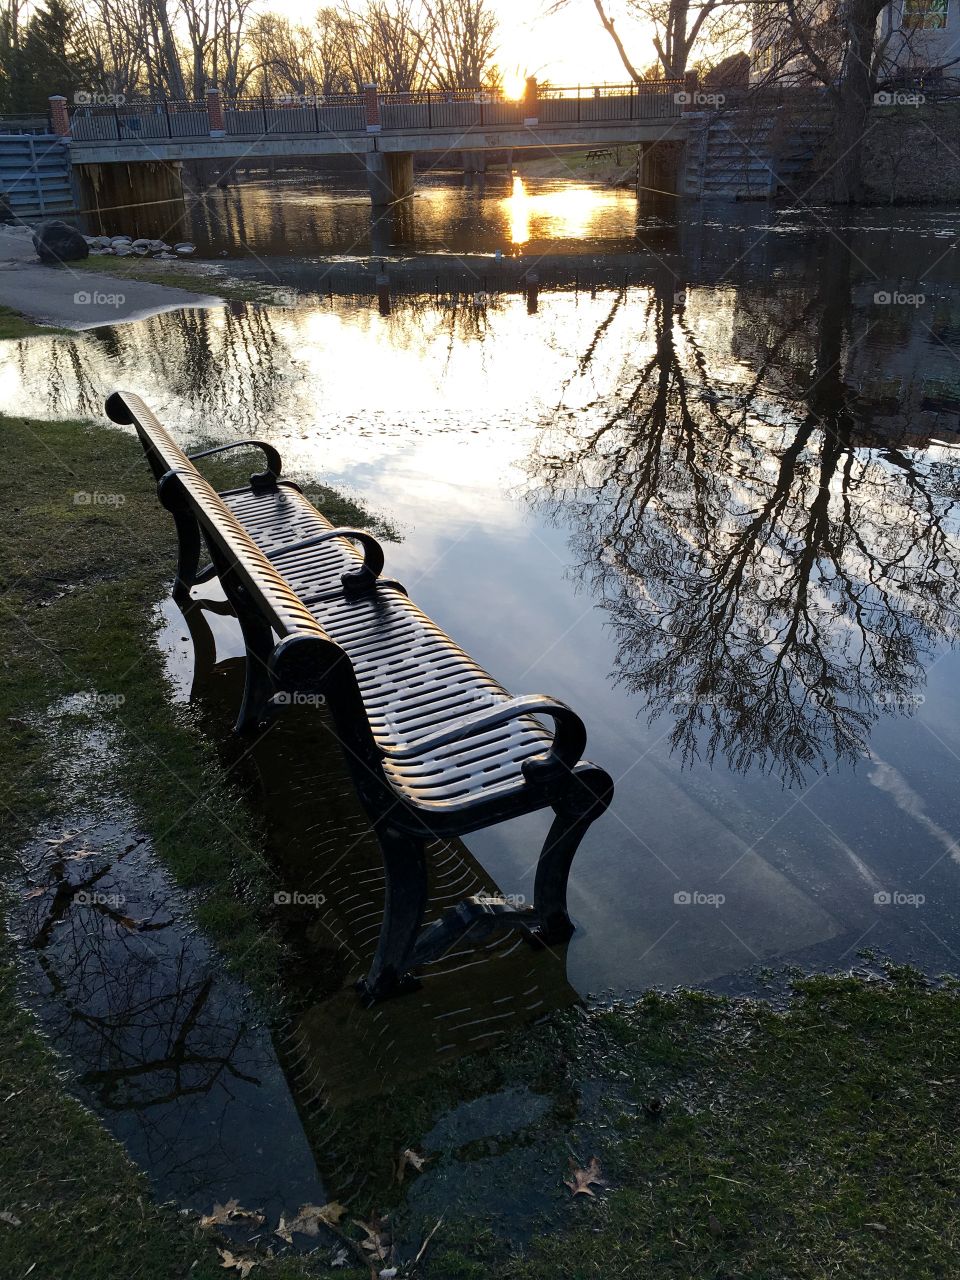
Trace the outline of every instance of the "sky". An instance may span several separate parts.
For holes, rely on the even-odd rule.
[[[592,0],[569,0],[561,13],[552,16],[546,12],[551,0],[490,0],[500,17],[501,48],[496,61],[506,75],[535,74],[557,86],[606,83],[626,83],[628,78],[611,40],[601,25]],[[654,59],[653,48],[633,24],[628,24],[621,10],[620,25],[627,48],[636,65],[646,68]],[[297,23],[310,24],[320,0],[264,0],[264,7],[284,13]]]

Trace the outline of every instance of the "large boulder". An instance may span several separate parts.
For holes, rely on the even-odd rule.
[[[33,234],[33,243],[39,257],[42,261],[50,263],[62,263],[85,258],[89,256],[89,247],[82,233],[61,220],[56,219],[42,222]]]

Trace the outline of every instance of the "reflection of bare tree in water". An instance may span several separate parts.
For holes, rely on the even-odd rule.
[[[820,294],[812,298],[779,294],[752,332],[749,376],[724,383],[668,282],[653,287],[646,314],[648,342],[624,361],[620,390],[577,419],[559,407],[553,428],[545,431],[534,474],[557,518],[572,519],[578,571],[600,597],[618,636],[616,679],[645,697],[652,717],[673,714],[672,744],[686,760],[721,753],[738,769],[760,764],[790,781],[835,759],[859,755],[881,710],[913,704],[933,647],[957,636],[959,546],[954,533],[958,472],[954,465],[884,447],[842,374],[853,344],[849,256],[837,242],[822,265]],[[736,367],[728,346],[713,353],[719,368]]]
[[[28,896],[21,924],[54,997],[50,1016],[56,1016],[55,1041],[83,1067],[78,1081],[90,1091],[98,1107],[111,1111],[147,1112],[193,1094],[203,1094],[232,1079],[256,1084],[243,1044],[247,1028],[223,1006],[222,992],[212,997],[214,980],[195,947],[181,939],[168,914],[152,912],[142,919],[129,914],[125,897],[117,891],[119,867],[141,844],[134,841],[115,857],[84,848],[65,838],[52,850],[53,860],[44,870],[44,884]],[[145,1115],[140,1118],[145,1130],[151,1127]]]
[[[194,408],[199,424],[224,424],[224,406],[229,406],[229,423],[238,433],[258,435],[264,420],[277,416],[286,404],[293,367],[291,350],[274,310],[245,302],[232,302],[222,309],[193,309],[161,314],[136,325],[104,326],[73,342],[23,343],[15,356],[21,382],[38,396],[42,412],[101,419],[104,400],[124,370],[134,371],[139,384],[154,385]]]

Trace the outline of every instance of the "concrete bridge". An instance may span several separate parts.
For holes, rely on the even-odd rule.
[[[158,196],[179,183],[179,165],[194,161],[353,155],[365,162],[373,204],[387,205],[412,193],[414,158],[417,153],[451,153],[553,148],[581,148],[680,141],[685,133],[683,116],[693,98],[682,81],[658,81],[643,85],[543,88],[531,78],[522,99],[514,101],[492,92],[470,89],[383,94],[370,84],[358,94],[224,100],[217,89],[209,89],[204,102],[139,101],[135,103],[98,101],[91,95],[71,106],[59,95],[50,99],[54,132],[67,140],[81,180],[120,204]]]

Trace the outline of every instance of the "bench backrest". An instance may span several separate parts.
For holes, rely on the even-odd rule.
[[[197,469],[140,397],[128,392],[115,392],[106,400],[106,411],[111,420],[118,423],[135,427],[149,464],[158,482],[169,471],[175,468]]]
[[[107,411],[113,421],[134,425],[151,467],[158,480],[158,492],[164,504],[172,510],[187,510],[200,527],[221,581],[229,597],[232,582],[238,582],[257,604],[281,639],[296,634],[311,635],[333,643],[325,631],[255,543],[217,493],[139,397],[130,393],[115,392],[107,402]]]
[[[281,637],[307,633],[329,640],[329,636],[245,530],[213,488],[191,463],[188,468],[175,467],[162,476],[158,489],[162,502],[170,508],[186,506],[199,525],[222,583],[229,597],[231,580],[237,580],[257,603]]]

